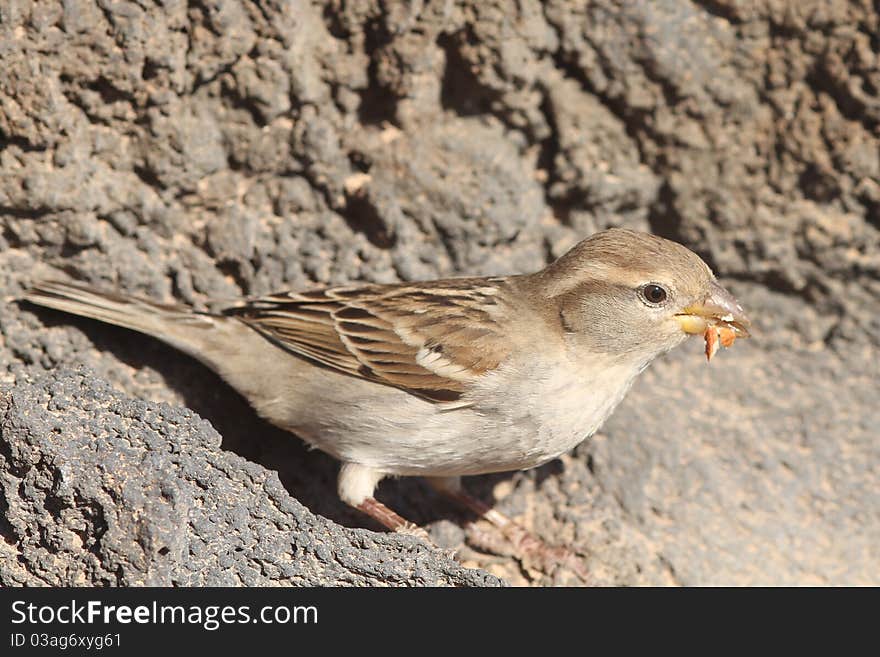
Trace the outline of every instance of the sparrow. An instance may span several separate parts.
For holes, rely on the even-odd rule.
[[[114,324],[152,336],[206,364],[247,399],[259,415],[341,461],[337,492],[342,500],[394,530],[411,525],[373,497],[377,484],[387,476],[421,476],[502,528],[511,526],[509,519],[462,492],[461,476],[534,468],[560,456],[596,432],[627,393],[636,377],[657,357],[696,333],[748,337],[749,321],[741,306],[718,282],[706,262],[684,246],[650,234],[614,228],[586,238],[546,268],[531,274],[394,284],[363,284],[298,292],[287,291],[241,301],[213,314],[57,281],[38,282],[23,296],[28,302]]]

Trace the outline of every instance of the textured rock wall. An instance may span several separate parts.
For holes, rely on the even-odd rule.
[[[588,2],[250,2],[246,0],[150,3],[73,0],[61,3],[0,0],[0,291],[14,298],[34,276],[63,274],[107,287],[205,307],[213,299],[354,280],[387,281],[535,269],[595,229],[618,224],[680,240],[704,256],[757,319],[758,335],[705,367],[694,344],[652,366],[596,440],[536,472],[477,478],[468,485],[550,541],[568,543],[581,554],[594,583],[877,583],[880,570],[880,455],[877,401],[880,385],[880,19],[871,1],[599,0]],[[2,505],[0,583],[257,583],[488,583],[488,579],[404,539],[363,533],[362,520],[335,500],[334,463],[257,420],[242,401],[204,368],[141,336],[5,301],[0,319]],[[384,483],[380,495],[453,547],[462,542],[461,517],[415,481]],[[553,581],[465,546],[458,557],[518,583]],[[118,490],[94,479],[121,467],[115,449],[151,466],[119,470]],[[249,551],[242,557],[224,537],[234,525]],[[193,498],[224,518],[194,519]],[[222,450],[212,430],[181,406],[196,411],[223,435]],[[201,470],[217,484],[199,489]],[[286,494],[264,468],[279,471]],[[139,530],[126,508],[145,518]]]

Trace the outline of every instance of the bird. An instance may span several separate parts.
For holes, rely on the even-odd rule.
[[[277,293],[245,299],[211,313],[53,280],[37,281],[23,296],[27,302],[105,322],[150,335],[204,363],[241,394],[263,418],[339,460],[338,496],[390,529],[405,530],[414,526],[373,496],[378,483],[386,477],[424,477],[438,489],[507,531],[516,523],[465,492],[460,477],[533,468],[561,456],[595,433],[623,399],[636,378],[653,360],[693,335],[708,334],[718,325],[735,337],[748,337],[750,321],[735,297],[719,284],[711,269],[698,255],[679,243],[647,233],[614,227],[589,236],[546,267],[534,273],[385,284],[359,284]]]

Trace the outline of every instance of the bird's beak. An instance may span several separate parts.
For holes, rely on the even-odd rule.
[[[737,337],[749,337],[750,320],[732,294],[713,281],[711,285],[709,294],[703,302],[689,306],[682,313],[675,315],[683,331],[689,334],[703,334],[709,326],[722,324],[735,331]]]

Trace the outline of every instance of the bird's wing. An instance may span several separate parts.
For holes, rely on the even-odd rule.
[[[496,319],[503,305],[498,279],[453,279],[412,285],[374,285],[332,288],[301,293],[281,293],[250,300],[224,310],[225,314],[235,316],[289,351],[346,374],[394,386],[435,402],[451,402],[459,399],[468,382],[496,368],[509,355],[509,346]]]

